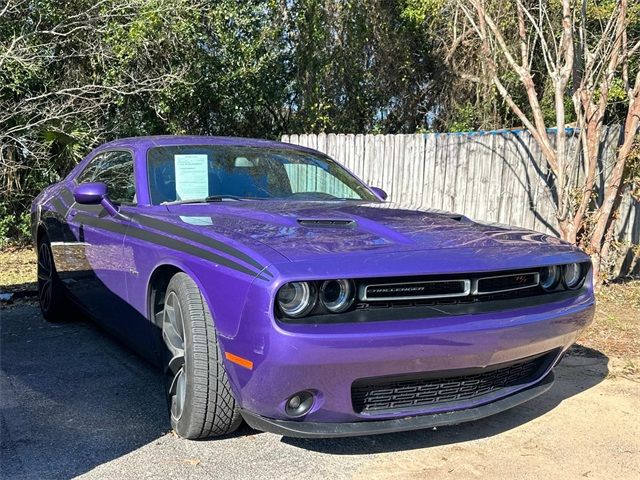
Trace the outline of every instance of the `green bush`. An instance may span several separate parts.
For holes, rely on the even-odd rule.
[[[4,247],[10,244],[25,244],[29,242],[30,238],[30,211],[15,212],[10,210],[6,204],[0,204],[0,247]]]

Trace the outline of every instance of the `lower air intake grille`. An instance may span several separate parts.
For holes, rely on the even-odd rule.
[[[418,375],[364,379],[353,382],[351,390],[353,407],[356,413],[382,413],[421,407],[453,403],[476,398],[504,388],[529,383],[538,378],[556,356],[556,351],[507,365],[499,365],[483,369],[479,374],[469,370],[470,375],[456,375],[456,371],[441,372],[437,379],[432,375],[420,378]]]

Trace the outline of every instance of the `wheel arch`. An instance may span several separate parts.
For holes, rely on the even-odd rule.
[[[247,294],[255,278],[247,279],[239,279],[229,276],[211,277],[211,268],[209,264],[199,259],[193,261],[186,261],[173,257],[165,257],[157,260],[154,265],[144,277],[148,279],[139,291],[140,306],[149,321],[154,325],[159,326],[154,315],[159,312],[168,283],[173,275],[177,273],[184,273],[190,277],[199,289],[204,301],[209,309],[219,337],[226,339],[234,338],[237,334],[245,304],[246,298],[241,302],[230,303],[225,295],[229,292],[229,288],[244,288]],[[237,282],[231,287],[225,279],[232,279]],[[212,288],[215,283],[216,287]]]
[[[157,266],[152,272],[148,282],[147,291],[147,317],[152,324],[156,326],[160,326],[157,320],[156,315],[160,312],[160,308],[164,301],[164,297],[171,278],[176,274],[181,272],[186,273],[183,269],[173,264],[165,263]]]
[[[147,317],[154,325],[159,326],[154,315],[160,312],[156,309],[162,304],[166,290],[171,279],[176,273],[183,273],[189,276],[196,284],[214,319],[216,318],[215,310],[213,302],[201,281],[194,271],[186,265],[180,262],[175,262],[168,259],[157,264],[152,271],[147,284],[147,292],[146,299]]]

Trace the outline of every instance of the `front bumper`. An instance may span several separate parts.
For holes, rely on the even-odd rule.
[[[229,362],[225,363],[235,396],[248,423],[258,428],[288,435],[321,436],[344,435],[364,435],[378,431],[395,431],[462,422],[502,411],[541,393],[552,377],[551,370],[563,352],[573,344],[579,334],[593,319],[594,303],[592,289],[586,288],[579,295],[549,303],[508,310],[465,315],[356,323],[313,325],[283,325],[265,316],[265,311],[272,311],[269,294],[255,291],[246,307],[236,335],[232,338],[221,338],[222,350],[251,360],[254,367],[250,370]],[[435,404],[414,408],[364,413],[355,410],[352,400],[352,384],[361,379],[408,374],[449,372],[457,370],[484,368],[520,360],[548,352],[558,352],[547,368],[529,382],[499,390],[490,395],[461,401],[454,405]],[[300,391],[310,391],[316,396],[313,408],[301,419],[292,419],[284,412],[288,398]]]
[[[511,395],[487,404],[467,409],[387,420],[338,423],[323,423],[276,420],[260,416],[245,410],[241,411],[244,420],[253,428],[259,430],[289,437],[306,438],[331,438],[392,433],[458,424],[476,420],[502,412],[517,406],[538,396],[550,389],[554,381],[554,374],[551,370],[539,383]]]

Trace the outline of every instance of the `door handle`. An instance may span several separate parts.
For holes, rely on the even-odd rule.
[[[71,218],[75,217],[78,213],[78,210],[76,209],[71,209],[68,214],[69,217]]]

